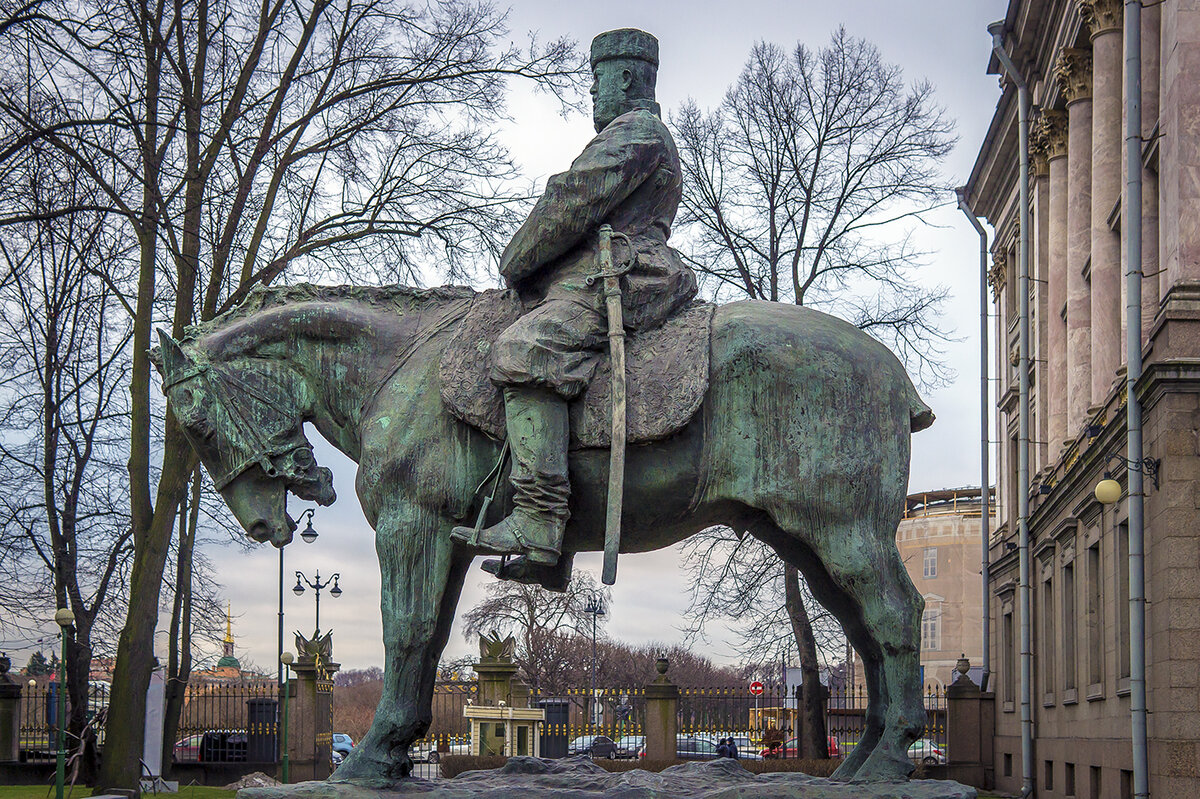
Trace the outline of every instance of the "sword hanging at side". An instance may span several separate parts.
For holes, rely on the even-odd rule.
[[[609,224],[599,227],[598,272],[585,281],[590,286],[602,278],[608,318],[608,337],[611,363],[612,417],[610,463],[602,582],[606,585],[615,584],[617,561],[620,545],[627,429],[626,422],[626,391],[625,338],[620,277],[632,269],[636,261],[636,252],[630,239],[625,234],[613,231]],[[628,246],[629,258],[614,269],[612,250],[613,239],[620,239]]]

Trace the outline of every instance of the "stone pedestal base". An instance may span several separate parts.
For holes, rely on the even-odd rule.
[[[568,795],[577,798],[616,799],[633,796],[643,799],[738,799],[752,796],[758,799],[976,799],[976,789],[955,782],[928,780],[867,783],[844,783],[797,773],[751,774],[736,761],[728,759],[683,764],[655,773],[639,770],[610,773],[584,756],[561,759],[511,758],[502,769],[466,772],[452,779],[436,780],[412,779],[395,783],[358,784],[345,782],[310,782],[286,786],[242,789],[236,799],[397,799],[419,795],[424,799],[551,799]]]

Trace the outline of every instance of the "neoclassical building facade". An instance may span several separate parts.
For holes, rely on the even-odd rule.
[[[1092,491],[1110,468],[1123,487],[1125,446],[1126,269],[1125,238],[1123,121],[1124,15],[1121,0],[1011,0],[1004,23],[1003,45],[1029,88],[1033,108],[1030,141],[1029,432],[1033,770],[1037,797],[1132,797],[1128,498],[1102,506]],[[1144,2],[1141,10],[1142,168],[1141,328],[1144,374],[1136,389],[1143,409],[1144,454],[1158,464],[1157,481],[1145,481],[1146,673],[1150,796],[1183,797],[1200,794],[1200,195],[1200,3],[1190,0]],[[1018,139],[1017,90],[1003,79],[1004,91],[964,192],[968,205],[994,227],[990,281],[997,310],[998,523],[990,539],[992,687],[996,693],[996,787],[1020,791],[1023,770],[1019,705],[1018,496]],[[988,72],[1004,74],[995,55]]]

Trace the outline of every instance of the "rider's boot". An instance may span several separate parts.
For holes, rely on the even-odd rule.
[[[508,435],[513,461],[510,481],[514,489],[514,510],[508,517],[476,534],[472,527],[455,527],[451,535],[453,540],[484,551],[500,554],[521,554],[532,564],[550,565],[558,563],[565,524],[569,516],[568,503],[570,492],[567,464],[569,423],[567,402],[551,392],[536,388],[508,387],[504,392]]]
[[[561,555],[557,564],[549,565],[531,563],[524,555],[505,560],[489,559],[481,563],[481,570],[495,575],[498,579],[540,586],[550,591],[561,593],[566,592],[572,576],[573,554],[568,552]]]

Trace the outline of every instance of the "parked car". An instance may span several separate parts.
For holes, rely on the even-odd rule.
[[[339,750],[331,750],[331,760],[333,768],[336,769],[343,761],[345,756]]]
[[[787,740],[784,744],[763,748],[759,753],[761,757],[766,759],[785,758],[796,758],[800,756],[800,752],[798,739],[794,737]],[[833,736],[827,736],[828,754],[830,758],[841,758],[841,754],[837,739]]]
[[[638,757],[646,742],[645,736],[639,735],[627,735],[620,738],[616,741],[616,756],[620,759],[633,759]]]
[[[343,755],[348,755],[355,745],[353,739],[348,734],[338,733],[332,733],[332,750]]]
[[[200,760],[201,746],[203,738],[203,734],[193,734],[181,739],[174,744],[173,756],[174,762],[195,762]]]
[[[677,759],[686,760],[708,760],[718,758],[717,742],[707,737],[702,736],[682,735],[677,735],[676,754]]]
[[[928,765],[946,764],[947,760],[944,750],[928,739],[918,739],[908,748],[908,755],[911,760]]]
[[[575,738],[568,744],[567,755],[589,754],[592,758],[600,758],[617,759],[617,745],[612,739],[602,735],[589,735]]]
[[[410,759],[414,762],[424,762],[434,764],[440,762],[440,754],[437,750],[437,746],[436,741],[427,740],[423,739],[410,745],[409,753]]]

